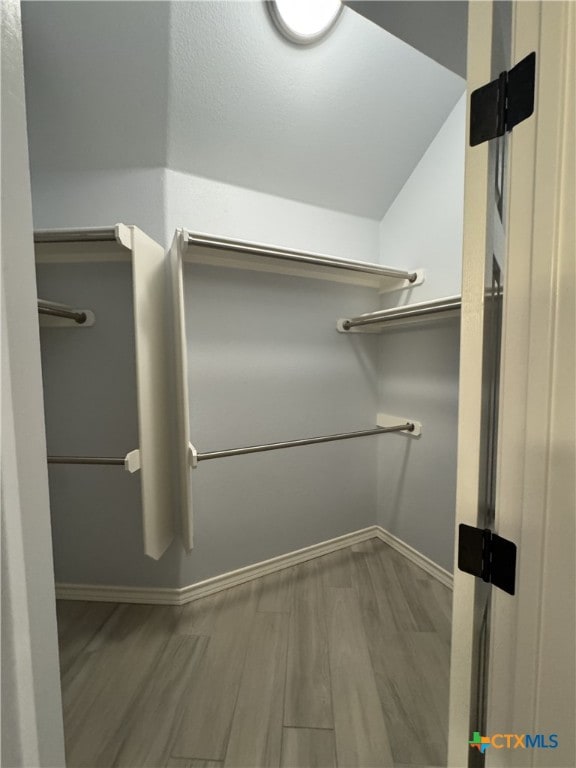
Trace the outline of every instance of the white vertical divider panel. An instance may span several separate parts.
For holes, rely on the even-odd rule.
[[[168,295],[166,288],[166,255],[164,249],[136,227],[126,228],[119,224],[116,235],[121,243],[129,233],[132,256],[133,295],[136,354],[137,392],[144,551],[146,555],[158,560],[166,550],[174,537],[174,512],[172,493],[171,469],[172,451],[171,445],[172,399],[170,395],[168,349],[169,318]]]
[[[136,227],[118,224],[112,229],[89,230],[83,229],[36,232],[36,263],[78,263],[126,261],[131,262],[135,350],[138,444],[126,455],[125,468],[131,472],[140,471],[143,548],[145,555],[157,560],[162,556],[174,538],[175,528],[172,460],[174,456],[172,425],[175,420],[171,383],[171,366],[169,357],[171,325],[165,249]]]
[[[178,448],[174,461],[178,479],[178,506],[180,514],[180,532],[183,545],[188,552],[193,549],[193,510],[191,474],[192,470],[192,448],[190,440],[190,427],[188,393],[188,373],[183,278],[183,260],[182,256],[183,230],[177,230],[169,253],[170,287],[171,285],[173,358],[172,364],[175,378],[173,384],[176,409],[176,437]]]

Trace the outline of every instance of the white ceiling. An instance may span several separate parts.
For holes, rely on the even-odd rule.
[[[293,46],[278,35],[262,2],[255,0],[236,2],[41,2],[24,2],[25,49],[32,162],[35,171],[162,166],[357,215],[380,219],[400,190],[463,91],[464,80],[346,7],[330,37],[313,47]]]

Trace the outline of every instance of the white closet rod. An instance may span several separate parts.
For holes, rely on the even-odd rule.
[[[288,249],[213,236],[200,233],[185,232],[186,241],[189,246],[196,246],[218,250],[232,251],[252,255],[316,266],[336,268],[368,274],[407,280],[412,283],[418,279],[418,273],[405,270],[400,270],[365,262],[352,260],[309,252]]]
[[[373,325],[399,319],[431,315],[444,312],[457,310],[461,308],[461,296],[458,295],[415,304],[367,313],[353,318],[342,320],[339,324],[342,329],[346,331],[352,328]]]

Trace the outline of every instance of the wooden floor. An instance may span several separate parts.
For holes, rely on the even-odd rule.
[[[58,606],[62,682],[68,766],[205,768],[308,767],[443,766],[446,760],[450,614],[450,591],[376,538],[180,607],[61,601]]]

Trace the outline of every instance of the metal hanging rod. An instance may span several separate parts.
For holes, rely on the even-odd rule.
[[[247,454],[277,450],[286,448],[338,441],[392,432],[406,431],[410,432],[414,430],[414,423],[407,422],[402,424],[386,427],[380,427],[371,429],[296,440],[265,444],[218,451],[199,453],[195,456],[198,462],[214,459]]]
[[[61,317],[74,320],[78,324],[84,324],[87,320],[87,316],[85,312],[79,312],[52,304],[53,303],[38,300],[38,313],[51,316]]]
[[[252,255],[316,266],[337,268],[356,272],[372,274],[380,276],[406,280],[413,284],[418,278],[418,273],[414,271],[400,270],[367,262],[352,260],[309,252],[295,250],[208,235],[200,233],[186,232],[185,235],[187,244],[218,250],[225,250]]]
[[[117,240],[116,229],[108,227],[100,228],[73,229],[51,230],[36,230],[34,233],[34,243],[59,243],[82,242],[111,242]]]
[[[404,431],[412,433],[415,429],[415,424],[411,422],[406,422],[401,424],[384,427],[378,427],[370,429],[288,441],[243,447],[218,451],[199,453],[194,452],[194,463],[214,459],[283,449],[293,447],[338,441],[387,433]],[[55,456],[48,456],[48,463],[53,464],[86,465],[110,465],[125,466],[126,459],[118,457]]]
[[[108,465],[125,466],[125,457],[97,457],[75,456],[48,456],[47,460],[49,464],[65,464],[98,465]]]
[[[339,324],[343,330],[349,330],[352,328],[372,325],[394,320],[435,314],[460,309],[461,305],[461,296],[452,296],[445,298],[394,308],[367,313],[353,318],[342,320]]]

